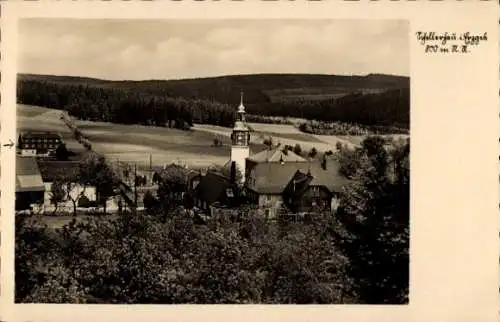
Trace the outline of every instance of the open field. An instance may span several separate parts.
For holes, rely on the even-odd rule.
[[[173,162],[182,161],[193,166],[207,166],[213,164],[223,164],[228,160],[230,153],[228,146],[218,147],[212,146],[215,135],[196,131],[183,131],[174,129],[121,125],[92,122],[78,122],[79,127],[91,140],[93,149],[97,152],[105,154],[108,158],[128,162],[136,162],[140,164],[147,164],[151,155],[154,164],[164,164]]]
[[[359,145],[362,140],[362,139],[358,142],[356,138],[354,140],[350,140],[351,136],[345,136],[325,135],[315,135],[313,136],[322,142],[323,142],[335,148],[339,141],[342,145],[346,145],[350,148],[354,148],[354,147]]]
[[[71,132],[59,118],[61,114],[61,111],[40,107],[17,104],[17,132],[19,133],[29,131],[55,131],[61,134],[65,143],[70,150],[76,153],[80,153],[85,151],[84,147],[75,140]]]
[[[321,141],[317,139],[313,136],[309,134],[301,132],[298,128],[293,125],[280,124],[276,124],[256,123],[249,122],[248,125],[253,131],[253,134],[257,136],[262,140],[270,136],[278,140],[287,139],[308,142],[312,142],[321,143]]]
[[[273,138],[275,144],[279,143],[282,145],[290,145],[294,146],[297,144],[301,145],[302,150],[307,152],[314,147],[319,151],[324,151],[333,150],[336,146],[320,140],[309,134],[301,132],[292,125],[257,124],[262,129],[271,129],[275,127],[282,132],[281,133],[273,132],[259,132],[255,131],[251,133],[250,143],[255,144],[262,144],[264,139],[270,136]],[[231,134],[231,129],[213,125],[197,124],[192,128],[196,131],[208,132],[221,137],[229,138]],[[257,123],[250,123],[252,127]],[[288,134],[287,132],[283,129],[288,129]]]
[[[247,122],[247,125],[257,132],[262,132],[267,133],[265,132],[280,134],[304,134],[298,129],[293,125],[281,124],[275,124],[259,123]]]
[[[290,144],[283,142],[284,140],[294,142],[299,144],[310,143],[323,143],[312,135],[302,132],[292,125],[276,124],[253,123],[249,122],[248,125],[252,131],[251,136],[251,142],[260,143],[266,138],[271,136],[275,141],[279,141],[283,144]],[[229,138],[232,130],[228,128],[213,125],[199,124],[195,124],[193,129],[198,131],[209,132],[224,137],[224,136]]]
[[[113,124],[104,122],[76,121],[77,126],[88,136],[92,143],[93,150],[104,155],[111,160],[135,163],[140,167],[148,167],[151,154],[153,165],[162,165],[174,162],[184,162],[192,167],[204,167],[216,164],[223,164],[227,162],[230,156],[230,141],[231,129],[213,125],[197,124],[189,131],[149,126]],[[263,149],[262,140],[270,136],[274,139],[274,143],[279,143],[283,145],[300,145],[303,151],[307,152],[314,147],[319,151],[334,150],[337,142],[353,147],[359,145],[364,138],[363,136],[343,136],[313,135],[301,132],[292,125],[248,123],[256,131],[251,134],[251,144],[252,154]],[[17,111],[18,117],[18,131],[55,131],[60,132],[69,149],[77,153],[86,151],[72,136],[69,130],[59,118],[61,111],[45,108],[22,105],[18,105]],[[212,146],[214,138],[218,138],[224,144],[220,147]],[[389,135],[393,137],[408,137],[399,135]]]
[[[161,165],[181,161],[191,166],[198,167],[203,167],[215,164],[225,164],[230,157],[229,135],[220,136],[216,134],[204,131],[183,131],[175,129],[148,126],[113,124],[101,122],[76,121],[77,126],[88,136],[92,143],[93,150],[104,155],[111,160],[118,160],[126,162],[135,162],[140,166],[149,165],[149,158],[152,157],[153,165]],[[61,134],[69,149],[77,153],[83,152],[84,148],[73,138],[69,130],[59,118],[61,111],[38,107],[18,105],[18,131],[57,131]],[[213,140],[216,136],[223,141],[223,147],[213,147]],[[259,148],[255,145],[254,150]],[[230,129],[226,130],[230,133]]]
[[[269,96],[271,102],[276,102],[294,100],[318,100],[337,99],[353,92],[352,88],[348,88],[335,86],[324,86],[320,87],[310,87],[288,88],[283,88],[262,91]],[[384,88],[358,88],[357,91],[367,94],[372,93],[380,93],[384,91]]]

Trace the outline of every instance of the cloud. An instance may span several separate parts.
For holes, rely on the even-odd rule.
[[[267,20],[143,21],[55,20],[29,19],[20,23],[20,72],[86,76],[113,79],[163,79],[200,77],[230,74],[257,73],[310,73],[345,74],[387,73],[409,75],[408,23],[404,21],[307,20]]]

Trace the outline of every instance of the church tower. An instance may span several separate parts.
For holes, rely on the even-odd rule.
[[[245,108],[243,104],[243,93],[241,93],[241,97],[240,104],[237,111],[236,118],[232,134],[231,135],[231,162],[234,162],[238,170],[242,175],[244,183],[245,178],[246,164],[246,158],[248,158],[250,154],[249,144],[250,138],[250,131],[246,125],[245,118]]]

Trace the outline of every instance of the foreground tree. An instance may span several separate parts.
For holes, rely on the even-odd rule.
[[[104,207],[104,213],[106,213],[106,207],[108,199],[116,194],[116,190],[120,181],[117,175],[106,162],[105,157],[93,153],[89,153],[84,160],[82,160],[79,171],[81,183],[87,186],[92,186],[96,187],[96,191],[98,202]]]
[[[69,159],[70,153],[65,144],[64,143],[60,143],[62,144],[59,144],[55,151],[55,155],[57,160],[60,161],[66,161]]]
[[[84,184],[82,184],[80,175],[73,176],[61,175],[55,179],[52,185],[51,190],[52,197],[51,200],[56,206],[54,213],[58,212],[57,211],[57,205],[56,201],[61,202],[71,201],[73,208],[73,215],[76,217],[79,198],[84,194],[86,188]],[[77,191],[82,187],[83,187],[82,191]]]
[[[124,213],[119,216],[93,217],[85,220],[78,217],[61,229],[50,232],[40,226],[29,224],[16,225],[16,287],[16,297],[20,302],[83,303],[193,303],[197,304],[236,303],[348,303],[354,301],[344,295],[349,288],[344,256],[337,250],[324,222],[306,225],[299,223],[283,224],[273,223],[244,210],[243,214],[236,220],[224,216],[210,219],[205,225],[198,225],[194,219],[182,212],[172,211],[167,216],[139,213]]]
[[[341,229],[337,231],[338,239],[342,241],[342,249],[350,261],[351,276],[355,282],[355,289],[360,298],[364,303],[373,304],[390,304],[407,303],[408,299],[409,267],[409,143],[394,147],[391,154],[387,149],[384,140],[378,137],[369,137],[363,142],[358,165],[351,184],[346,188],[341,200],[338,217],[341,222]]]
[[[50,193],[50,200],[53,205],[54,205],[54,209],[53,214],[57,213],[59,204],[65,201],[66,199],[66,192],[64,188],[64,183],[60,180],[56,179],[52,184],[52,185]],[[75,212],[76,214],[76,209]]]

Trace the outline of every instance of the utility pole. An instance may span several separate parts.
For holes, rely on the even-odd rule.
[[[150,152],[149,159],[149,167],[150,181],[151,179],[150,183],[152,184],[153,169],[152,168],[152,155]]]
[[[138,200],[137,191],[137,165],[138,164],[134,163],[134,204],[136,209],[137,207],[137,198]]]

